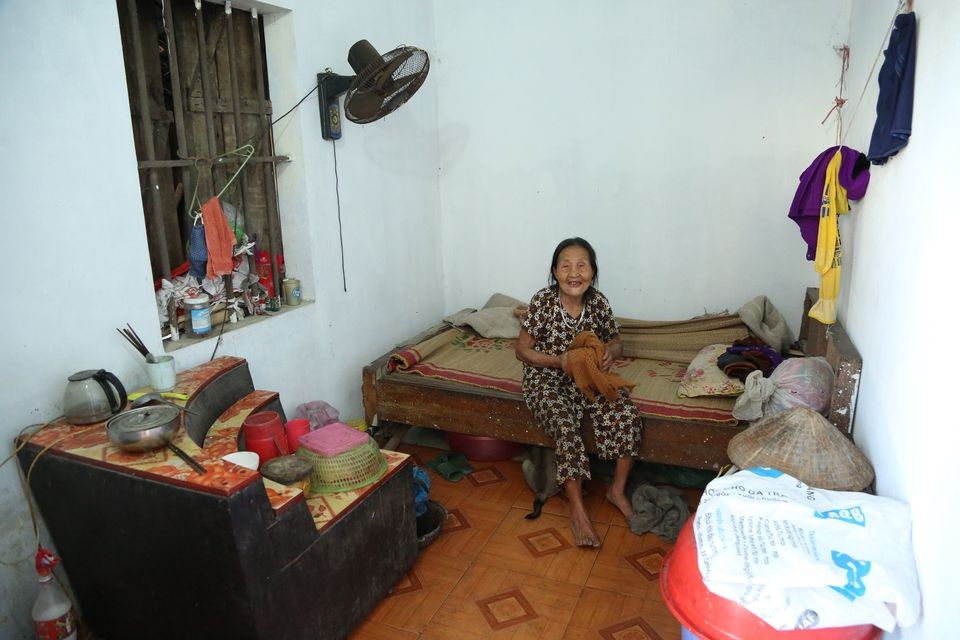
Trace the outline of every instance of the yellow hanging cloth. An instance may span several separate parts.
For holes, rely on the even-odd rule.
[[[839,293],[841,269],[841,242],[839,233],[838,216],[849,212],[849,204],[846,189],[840,184],[839,173],[841,162],[841,152],[839,147],[826,169],[819,224],[817,246],[814,264],[815,270],[821,274],[820,292],[819,299],[810,310],[808,315],[824,324],[832,324],[836,322],[836,303]]]

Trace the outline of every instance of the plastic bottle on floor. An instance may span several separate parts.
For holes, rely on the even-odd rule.
[[[38,548],[36,559],[36,568],[38,575],[40,590],[32,608],[32,616],[37,640],[77,640],[77,620],[71,601],[54,579],[52,571],[59,560],[46,549]]]

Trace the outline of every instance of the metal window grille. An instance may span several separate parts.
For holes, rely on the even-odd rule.
[[[190,233],[199,204],[222,192],[221,200],[234,206],[236,221],[256,244],[256,252],[266,252],[271,262],[273,292],[279,296],[280,273],[276,257],[283,255],[275,175],[276,163],[284,159],[274,155],[262,20],[256,14],[220,4],[182,0],[117,0],[146,228],[154,278],[169,278],[187,262]],[[225,277],[226,292],[231,293],[231,278]],[[249,152],[252,145],[252,154],[237,174]]]

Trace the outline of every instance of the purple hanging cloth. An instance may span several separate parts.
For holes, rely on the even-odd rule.
[[[794,220],[800,228],[802,236],[808,247],[806,258],[811,261],[815,258],[826,168],[838,148],[834,146],[822,152],[801,175],[799,185],[788,213],[788,217]],[[869,163],[863,153],[843,145],[841,149],[841,163],[839,175],[840,184],[847,190],[847,197],[851,200],[859,200],[865,195],[869,182]]]

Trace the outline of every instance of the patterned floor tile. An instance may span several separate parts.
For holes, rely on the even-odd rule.
[[[525,512],[518,509],[512,509],[494,533],[476,558],[478,562],[578,585],[584,585],[599,552],[596,548],[576,548],[570,529],[568,518],[542,514],[538,519],[529,520],[525,518]],[[595,529],[602,539],[608,527],[598,524]]]
[[[424,630],[423,638],[481,638],[492,637],[560,639],[575,607],[581,590],[576,586],[535,576],[475,563],[447,598]]]
[[[353,640],[419,639],[428,640],[481,640],[486,638],[587,640],[680,640],[680,625],[667,609],[659,590],[659,575],[664,557],[672,545],[651,534],[633,535],[619,511],[605,500],[607,485],[599,479],[585,483],[584,503],[604,544],[598,549],[581,549],[573,544],[565,495],[548,498],[538,519],[527,520],[534,496],[524,481],[519,460],[471,463],[475,472],[454,483],[426,468],[432,482],[429,498],[443,504],[449,514],[438,537],[421,552],[412,570],[349,637]],[[421,467],[444,451],[406,443],[400,447]],[[699,501],[699,491],[690,491],[691,505]]]
[[[538,615],[521,590],[517,589],[513,589],[479,600],[476,603],[490,628],[496,631],[537,619]]]
[[[598,636],[610,640],[678,640],[680,636],[680,624],[670,616],[664,617],[661,610],[655,603],[627,595],[590,588],[585,588],[580,597],[565,636],[565,640],[577,640],[596,639]]]
[[[658,579],[661,564],[669,546],[650,533],[639,536],[624,527],[611,527],[600,550],[596,561],[586,582],[586,586],[613,592],[647,598],[660,598]]]
[[[446,598],[470,567],[470,562],[465,559],[452,558],[438,553],[431,553],[433,544],[422,550],[415,565],[396,586],[393,592],[382,600],[366,621],[389,625],[394,628],[417,633],[426,626]]]

